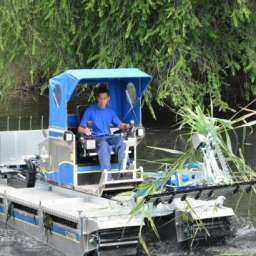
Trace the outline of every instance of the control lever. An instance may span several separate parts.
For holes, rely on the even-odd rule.
[[[134,124],[134,120],[132,120],[131,119],[130,124],[131,127],[126,130],[119,129],[112,133],[115,135],[120,134],[124,134],[125,137],[134,137],[135,133],[134,134],[135,129]]]
[[[127,137],[135,137],[135,131],[136,133],[135,124],[134,120],[131,120],[130,122],[130,126],[132,126],[128,129],[127,133]]]

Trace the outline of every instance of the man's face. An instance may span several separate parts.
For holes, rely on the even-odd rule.
[[[110,98],[108,94],[106,93],[101,93],[97,96],[96,100],[97,98],[97,103],[100,108],[105,108],[108,104]]]

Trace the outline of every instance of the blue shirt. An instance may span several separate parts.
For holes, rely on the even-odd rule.
[[[84,113],[80,123],[80,125],[84,127],[88,127],[88,121],[92,122],[92,134],[93,136],[97,136],[110,135],[110,128],[111,124],[117,127],[121,124],[121,122],[117,115],[111,108],[107,107],[103,109],[97,106],[99,105],[96,104],[92,104],[94,105],[89,106]]]

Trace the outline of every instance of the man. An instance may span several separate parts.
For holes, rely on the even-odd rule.
[[[103,170],[110,170],[111,168],[110,157],[111,159],[111,146],[118,155],[119,168],[120,170],[124,167],[122,166],[125,155],[125,147],[122,136],[111,135],[110,130],[110,126],[113,125],[121,129],[122,130],[126,130],[130,128],[130,125],[121,122],[117,115],[108,105],[110,99],[109,92],[106,86],[100,85],[96,90],[96,103],[88,107],[85,112],[81,120],[78,132],[94,137],[96,141],[96,148],[100,164],[100,168]],[[92,124],[92,131],[88,125],[89,120]]]

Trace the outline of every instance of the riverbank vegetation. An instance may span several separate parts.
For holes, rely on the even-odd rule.
[[[166,105],[176,108],[186,105],[208,105],[210,97],[215,107],[221,110],[250,101],[256,94],[256,43],[255,39],[256,29],[256,2],[251,0],[213,1],[179,0],[147,1],[135,0],[129,1],[107,0],[98,1],[92,0],[81,1],[61,0],[46,0],[42,1],[28,0],[5,0],[0,2],[0,91],[2,99],[7,95],[17,90],[32,90],[38,93],[46,88],[48,79],[52,76],[70,68],[117,67],[137,67],[153,75],[155,79],[146,97],[148,104],[152,98],[157,99],[153,104]]]

